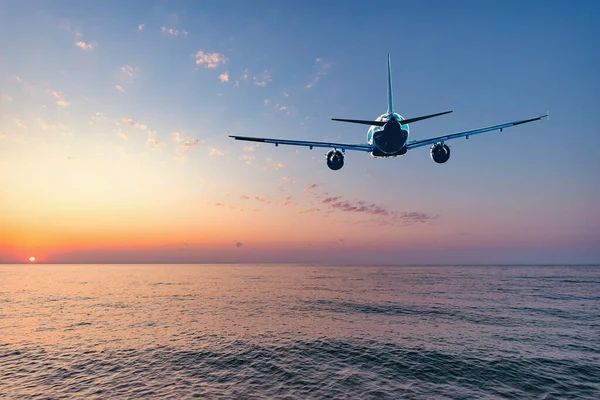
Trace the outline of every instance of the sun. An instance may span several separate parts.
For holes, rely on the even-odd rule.
[[[30,263],[31,262],[35,262],[36,258],[32,256],[30,257],[29,258]]]

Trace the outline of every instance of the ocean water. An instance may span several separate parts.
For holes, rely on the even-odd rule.
[[[507,398],[562,399],[600,399],[600,267],[501,266],[461,267],[350,267],[255,265],[0,265],[0,399],[201,398],[262,399],[266,398],[441,399]]]

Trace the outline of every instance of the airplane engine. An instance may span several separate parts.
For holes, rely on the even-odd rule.
[[[446,145],[441,142],[433,145],[430,149],[430,153],[431,157],[435,162],[440,164],[444,163],[448,161],[450,157],[450,148]]]
[[[326,158],[328,167],[332,170],[338,170],[342,168],[344,164],[344,154],[342,151],[333,149],[326,154]]]

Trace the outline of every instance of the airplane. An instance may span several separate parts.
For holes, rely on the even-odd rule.
[[[265,138],[230,135],[228,136],[236,140],[276,144],[302,146],[309,147],[312,151],[313,147],[330,148],[326,155],[327,166],[332,170],[339,170],[344,166],[345,150],[352,150],[370,153],[372,157],[377,158],[397,157],[405,154],[410,150],[420,147],[430,145],[430,155],[433,161],[441,165],[450,159],[450,147],[444,142],[463,137],[467,139],[474,135],[498,130],[501,132],[506,128],[539,120],[548,116],[548,114],[528,119],[515,121],[497,125],[420,140],[409,141],[409,124],[431,118],[447,114],[453,111],[448,111],[412,118],[404,118],[393,110],[393,98],[390,53],[387,53],[387,78],[388,111],[373,121],[331,118],[334,121],[338,121],[359,124],[370,125],[366,138],[366,143],[353,144]]]

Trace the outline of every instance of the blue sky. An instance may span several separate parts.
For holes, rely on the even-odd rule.
[[[191,245],[199,253],[179,257],[186,261],[263,261],[264,260],[335,262],[337,260],[370,260],[374,252],[377,262],[600,262],[600,158],[593,151],[599,133],[596,116],[600,104],[600,29],[595,22],[600,6],[596,2],[424,1],[424,2],[0,1],[0,182],[11,196],[0,200],[5,226],[31,228],[35,223],[26,216],[34,208],[48,223],[44,234],[29,240],[9,229],[1,232],[9,238],[0,244],[0,254],[12,261],[17,253],[39,251],[49,260],[68,260],[64,255],[68,235],[61,230],[64,220],[82,221],[62,209],[70,206],[91,214],[106,213],[117,222],[106,231],[122,229],[118,223],[138,227],[141,232],[150,225],[189,233],[176,239]],[[347,152],[346,165],[339,172],[325,167],[324,150],[265,145],[254,147],[228,139],[229,134],[294,139],[365,142],[365,126],[337,123],[329,118],[373,119],[386,110],[386,53],[391,52],[396,110],[406,118],[453,109],[452,114],[411,125],[412,140],[550,113],[550,119],[450,143],[453,158],[442,166],[431,161],[426,147],[399,158],[376,160],[362,153]],[[322,201],[326,196],[379,206],[396,216],[399,213],[423,213],[423,222],[395,225],[390,217],[328,208]],[[127,262],[171,242],[157,234],[146,240],[140,232],[136,245],[127,249]],[[110,257],[116,245],[92,236],[76,250],[95,255],[100,247]],[[209,237],[218,237],[210,246],[238,251],[232,259],[201,255]],[[65,233],[65,243],[50,244],[43,235]],[[30,209],[19,206],[23,198],[31,199]],[[87,231],[69,230],[71,235],[85,236]],[[302,250],[309,240],[314,252]],[[229,207],[223,216],[213,209]],[[289,198],[295,208],[281,206]],[[88,227],[99,222],[89,216]],[[258,229],[262,240],[253,244]]]

